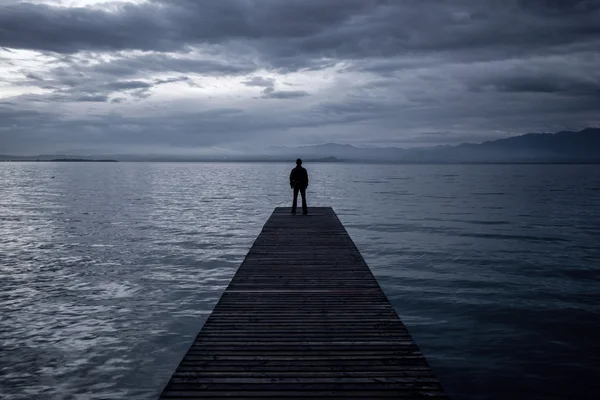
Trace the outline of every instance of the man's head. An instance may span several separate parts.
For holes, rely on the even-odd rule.
[[[299,157],[296,161],[297,166],[301,166],[302,165],[302,161]]]

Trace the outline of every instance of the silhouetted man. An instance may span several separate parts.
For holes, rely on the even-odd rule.
[[[296,161],[297,166],[293,169],[290,174],[290,185],[293,190],[293,201],[291,213],[296,214],[298,192],[301,192],[303,214],[306,215],[308,213],[306,201],[306,189],[308,185],[308,174],[306,169],[302,167],[302,161],[299,157]]]

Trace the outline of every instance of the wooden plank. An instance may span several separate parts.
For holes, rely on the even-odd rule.
[[[439,382],[380,287],[360,253],[332,209],[328,208],[310,208],[308,216],[290,214],[287,208],[276,208],[201,330],[163,391],[160,399],[207,398],[251,399],[268,398],[280,399],[351,398],[446,398]]]
[[[447,399],[442,390],[422,390],[382,387],[369,387],[365,388],[364,385],[356,388],[339,387],[342,385],[331,385],[327,388],[303,389],[274,387],[271,385],[262,384],[262,389],[232,387],[228,390],[203,389],[199,389],[195,391],[189,390],[171,390],[168,385],[160,398],[167,399],[204,399],[208,398],[217,399],[227,398],[228,399],[280,399],[284,398],[305,399],[331,398],[332,399],[350,398],[367,399],[387,398],[404,399]]]

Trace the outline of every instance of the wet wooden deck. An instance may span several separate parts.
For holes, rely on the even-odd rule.
[[[220,398],[238,399],[393,398],[445,398],[441,385],[433,375],[426,361],[380,287],[360,253],[331,208],[311,208],[308,216],[290,214],[288,208],[276,208],[221,298],[161,395],[161,399]]]

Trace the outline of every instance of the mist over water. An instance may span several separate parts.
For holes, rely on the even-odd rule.
[[[286,178],[294,164],[156,163],[0,163],[0,399],[152,399],[158,396],[275,206],[289,205],[291,192]],[[600,246],[600,165],[372,165],[326,163],[305,165],[310,175],[309,206],[333,206],[447,391],[457,399],[593,399],[600,388],[596,378],[600,372],[600,294]]]

